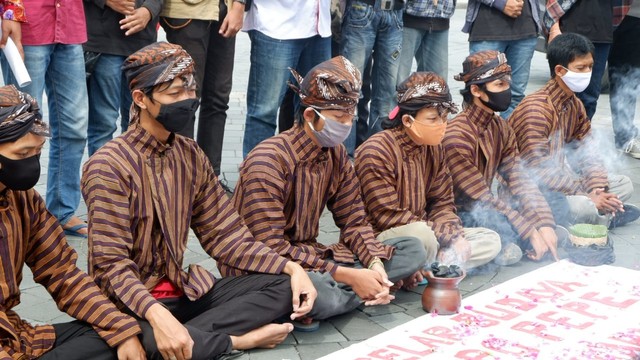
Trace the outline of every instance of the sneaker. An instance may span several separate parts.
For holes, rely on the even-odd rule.
[[[510,243],[503,244],[502,248],[500,252],[493,260],[494,263],[501,266],[507,266],[512,265],[520,261],[523,255],[522,251],[519,246],[513,243],[509,242]]]
[[[623,153],[636,159],[640,159],[640,138],[633,138],[626,144],[625,145],[621,150]]]
[[[609,225],[609,229],[612,229],[623,226],[638,219],[640,216],[640,208],[634,205],[630,204],[623,204],[624,212],[618,213],[611,220]]]

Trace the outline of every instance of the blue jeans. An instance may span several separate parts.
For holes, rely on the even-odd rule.
[[[601,82],[605,71],[611,45],[612,44],[598,43],[594,43],[595,51],[594,56],[594,63],[590,82],[587,88],[582,93],[576,93],[576,95],[582,102],[585,107],[588,118],[591,120],[596,111],[597,103],[601,90]]]
[[[508,63],[511,67],[512,71],[512,81],[511,85],[512,97],[511,103],[509,107],[506,111],[501,112],[501,117],[507,119],[511,113],[524,97],[529,78],[531,63],[537,41],[536,37],[526,39],[505,41],[484,41],[470,42],[469,47],[471,54],[483,50],[496,50],[505,53]]]
[[[367,134],[356,133],[356,129],[365,128],[359,119],[359,124],[355,126],[345,144],[349,153],[353,154],[355,148],[367,137],[382,130],[381,124],[395,104],[395,89],[401,50],[402,50],[402,10],[381,10],[379,0],[374,6],[355,0],[346,10],[342,26],[342,47],[341,54],[348,59],[363,73],[369,60],[373,55],[371,106],[367,127]]]
[[[431,31],[405,27],[403,30],[403,39],[397,81],[398,84],[408,78],[411,73],[414,56],[417,63],[417,72],[423,72],[428,71],[437,73],[447,81],[448,71],[448,30],[436,31]]]
[[[80,202],[80,169],[87,137],[88,101],[83,50],[81,45],[51,44],[50,45],[24,46],[25,64],[32,80],[31,84],[20,89],[30,94],[41,104],[44,90],[46,90],[49,109],[49,117],[48,122],[51,128],[51,134],[46,199],[47,207],[63,226],[74,214]],[[3,63],[3,71],[5,83],[17,84],[10,71]]]
[[[126,106],[126,113],[128,113],[131,102],[131,94],[126,83],[122,81],[123,75],[121,68],[126,57],[117,55],[103,54],[99,58],[90,77],[87,80],[89,109],[88,132],[88,148],[90,156],[111,139],[117,128],[117,121],[122,109]],[[124,116],[121,122],[124,124]],[[126,121],[128,125],[128,116]]]
[[[308,71],[316,65],[330,58],[331,54],[331,39],[318,36],[304,39],[280,40],[272,38],[256,30],[251,30],[249,34],[251,42],[250,68],[247,95],[247,115],[243,143],[243,156],[246,157],[251,150],[262,141],[274,135],[277,125],[277,111],[283,99],[287,86],[287,79],[297,84],[293,79],[288,68],[293,68],[304,77]]]

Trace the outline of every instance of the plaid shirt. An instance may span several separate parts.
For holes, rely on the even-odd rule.
[[[456,0],[408,0],[405,6],[405,13],[413,16],[429,18],[443,18],[448,19],[452,17],[455,9],[456,4]]]
[[[543,22],[545,30],[548,32],[551,27],[578,1],[576,0],[548,0],[546,6],[546,10],[543,17]],[[628,12],[633,0],[612,0],[613,8],[613,26],[616,27],[621,23],[624,17]]]

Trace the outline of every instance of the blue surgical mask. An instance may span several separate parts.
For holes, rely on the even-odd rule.
[[[324,127],[320,131],[316,131],[313,126],[312,122],[308,122],[309,125],[321,147],[335,147],[342,143],[350,134],[353,123],[348,124],[344,124],[329,118],[323,115],[315,109],[313,109],[318,115],[318,116],[324,120]]]

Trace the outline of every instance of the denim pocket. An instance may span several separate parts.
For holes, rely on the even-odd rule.
[[[347,11],[345,18],[345,24],[348,26],[360,28],[368,26],[371,22],[373,15],[373,7],[367,4],[362,3],[355,1],[350,7]]]

